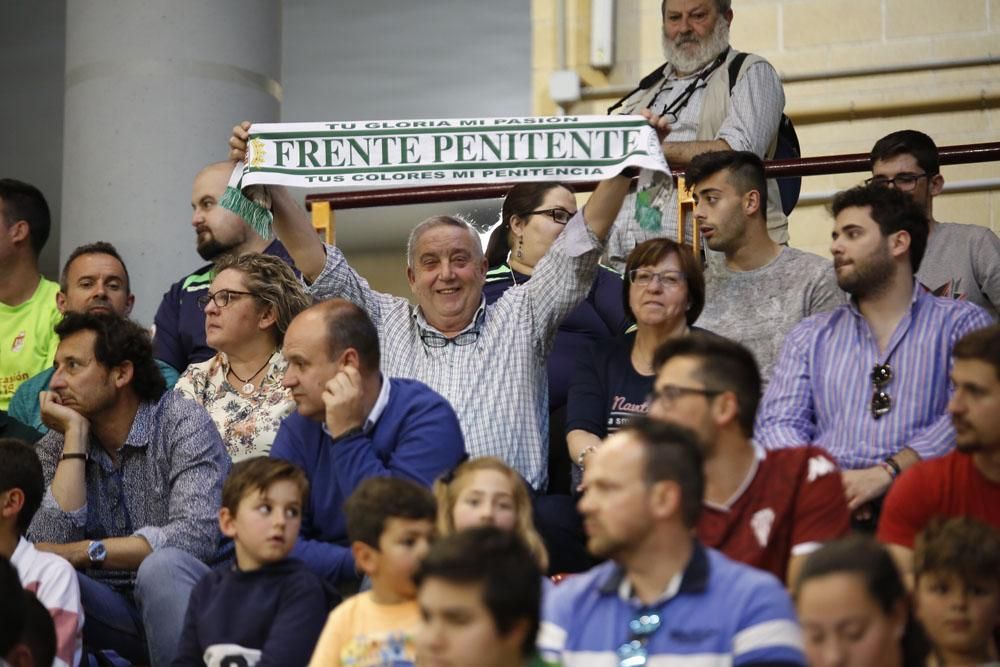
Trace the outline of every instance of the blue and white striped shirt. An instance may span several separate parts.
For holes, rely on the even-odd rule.
[[[821,445],[844,470],[870,467],[908,447],[925,459],[942,456],[954,447],[955,433],[946,409],[950,394],[951,349],[965,334],[993,323],[985,310],[971,303],[935,297],[922,286],[916,283],[912,305],[895,330],[883,355],[867,322],[853,302],[803,320],[789,332],[757,416],[754,439],[768,449],[810,444]],[[894,376],[882,389],[892,398],[891,410],[876,421],[872,416],[870,406],[874,390],[871,375],[874,366],[888,363]]]
[[[611,560],[582,574],[574,575],[544,595],[538,647],[545,664],[559,664],[565,667],[605,667],[619,664],[617,649],[630,639],[629,621],[650,610],[659,615],[662,625],[651,634],[646,645],[649,666],[733,667],[806,665],[801,634],[789,596],[780,582],[771,574],[734,561],[696,542],[692,557],[683,573],[673,578],[660,600],[646,607],[633,597],[626,573]]]

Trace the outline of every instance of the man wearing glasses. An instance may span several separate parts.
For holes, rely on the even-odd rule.
[[[684,169],[695,156],[704,152],[728,150],[749,151],[763,158],[774,155],[785,99],[779,75],[765,59],[752,54],[740,54],[729,46],[729,28],[733,18],[732,0],[661,0],[663,50],[666,63],[641,81],[635,90],[611,107],[608,111],[626,114],[649,114],[667,120],[669,133],[662,145],[665,157],[671,166]],[[634,246],[650,238],[665,236],[678,238],[678,196],[671,179],[659,179],[648,185],[640,184],[639,193],[628,196],[608,243],[611,266],[621,271],[626,258]],[[788,243],[787,220],[783,212],[777,183],[772,180],[768,184],[766,215],[768,232],[777,243]]]
[[[55,330],[60,339],[49,391],[41,393],[41,416],[51,430],[36,445],[46,484],[45,497],[27,532],[39,550],[53,552],[67,559],[77,570],[85,616],[84,643],[97,650],[112,649],[134,664],[170,665],[175,653],[191,588],[209,569],[206,563],[216,552],[219,535],[216,515],[221,502],[222,483],[231,464],[218,432],[205,409],[175,392],[166,392],[163,378],[155,363],[148,333],[135,323],[111,313],[68,312]]]
[[[658,664],[684,664],[690,658],[701,664],[766,665],[805,665],[801,633],[787,593],[776,578],[703,546],[692,534],[701,511],[704,491],[703,462],[695,434],[683,428],[641,416],[613,435],[593,453],[585,470],[581,502],[590,553],[610,560],[582,574],[569,578],[545,595],[538,644],[544,662],[566,667],[596,665],[631,667]]]
[[[846,536],[851,528],[839,470],[823,450],[812,445],[767,451],[752,441],[753,427],[761,392],[761,378],[754,356],[748,348],[719,336],[698,332],[668,341],[658,349],[654,360],[655,382],[649,401],[649,416],[690,428],[698,437],[704,459],[706,491],[696,533],[702,542],[736,560],[771,572],[791,588],[806,557],[825,542]]]
[[[988,227],[972,224],[942,223],[933,218],[933,199],[943,191],[944,179],[940,172],[938,150],[932,139],[924,133],[913,130],[902,130],[890,134],[877,141],[871,152],[871,168],[873,176],[866,183],[886,187],[893,187],[910,195],[925,212],[929,220],[930,232],[926,251],[916,278],[938,296],[968,300],[985,308],[996,321],[1000,307],[1000,238]]]
[[[816,443],[827,450],[841,467],[848,504],[860,526],[873,530],[880,500],[898,474],[920,460],[943,456],[955,446],[955,432],[947,413],[952,346],[966,333],[989,325],[992,319],[981,307],[962,301],[937,298],[915,280],[927,244],[928,222],[923,210],[908,196],[892,188],[865,185],[839,193],[832,202],[835,219],[831,248],[839,286],[851,296],[851,303],[806,319],[788,333],[758,416],[756,440],[769,449]]]
[[[292,260],[278,239],[265,240],[236,214],[218,205],[223,195],[233,168],[231,162],[219,162],[206,166],[196,175],[192,189],[192,226],[196,235],[196,248],[199,255],[209,263],[173,284],[163,297],[154,319],[154,349],[156,358],[165,362],[181,373],[192,363],[204,361],[217,354],[206,342],[204,311],[197,299],[208,290],[214,276],[212,270],[215,260],[225,254],[240,255],[253,252],[276,256],[292,266]],[[269,204],[264,198],[260,203]]]
[[[380,348],[378,332],[367,314],[359,306],[342,299],[330,299],[303,311],[292,320],[284,337],[283,353],[288,363],[283,380],[298,408],[281,423],[269,456],[297,464],[305,471],[311,486],[299,538],[291,555],[332,583],[357,584],[357,575],[347,536],[344,502],[364,479],[378,475],[408,479],[429,487],[441,474],[457,465],[465,455],[462,433],[455,412],[443,397],[416,380],[386,377],[380,371]]]
[[[344,298],[362,307],[376,326],[382,346],[382,371],[389,376],[418,379],[446,398],[457,413],[470,456],[498,456],[524,477],[533,490],[545,491],[547,480],[549,410],[545,361],[560,322],[585,297],[595,278],[603,243],[628,190],[631,178],[619,175],[600,183],[583,209],[578,210],[538,264],[530,281],[507,290],[496,302],[487,306],[483,294],[487,263],[479,236],[467,221],[451,216],[434,216],[413,228],[407,246],[407,277],[416,305],[404,298],[377,292],[350,266],[340,249],[320,242],[307,215],[283,187],[270,187],[274,205],[274,228],[306,280],[311,282],[308,290],[316,299]],[[232,129],[230,158],[241,159],[246,152],[248,121]]]
[[[698,326],[746,345],[755,355],[765,382],[769,379],[784,336],[796,324],[805,317],[840,306],[847,299],[838,287],[831,262],[814,254],[780,245],[768,235],[765,216],[767,192],[763,161],[751,152],[722,151],[702,154],[693,159],[686,172],[686,184],[693,194],[695,203],[694,216],[697,229],[710,249],[724,253],[724,262],[709,263],[705,273],[705,306],[697,322]]]

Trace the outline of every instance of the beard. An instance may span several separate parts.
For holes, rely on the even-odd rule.
[[[964,419],[952,414],[952,422],[957,434],[955,447],[957,451],[967,454],[977,453],[986,449],[974,429]]]
[[[858,299],[870,297],[879,293],[887,287],[892,277],[894,270],[894,266],[887,242],[883,240],[879,248],[867,257],[852,261],[854,271],[844,276],[837,274],[837,281],[839,288]]]
[[[218,242],[215,238],[210,236],[204,241],[199,241],[196,246],[197,253],[206,261],[213,261],[228,249]]]
[[[662,38],[663,51],[666,61],[672,65],[678,74],[686,75],[694,73],[710,62],[727,48],[729,44],[729,25],[723,16],[719,16],[711,34],[702,39],[693,33],[678,35],[673,41],[664,34]],[[693,51],[683,50],[681,46],[690,43],[697,44]]]
[[[602,560],[613,559],[623,550],[624,545],[616,541],[607,538],[596,537],[588,537],[586,545],[588,553],[597,558]]]
[[[985,447],[977,440],[971,440],[967,441],[956,441],[956,450],[965,454],[974,454],[985,450]]]
[[[715,225],[713,234],[704,242],[711,250],[724,253],[736,250],[740,247],[746,232],[747,221],[734,211],[728,219],[722,219]]]
[[[203,235],[199,233],[196,240],[196,250],[201,257],[207,261],[213,261],[224,254],[232,251],[243,243],[246,239],[234,239],[227,243],[220,242],[213,232],[205,230],[208,232]]]

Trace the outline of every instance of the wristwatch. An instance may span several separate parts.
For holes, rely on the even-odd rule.
[[[107,555],[107,550],[103,542],[99,540],[89,542],[87,549],[87,555],[93,568],[100,568],[103,564]]]

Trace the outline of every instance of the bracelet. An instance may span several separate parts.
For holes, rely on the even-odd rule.
[[[89,459],[88,454],[84,453],[63,453],[60,457],[60,461],[65,460],[70,460],[77,459],[82,460],[86,462]]]
[[[890,477],[890,481],[894,481],[897,475],[896,471],[891,464],[887,461],[882,461],[879,465]]]
[[[578,467],[583,468],[584,466],[584,461],[585,457],[597,449],[598,445],[594,445],[592,444],[583,449],[576,459],[576,463]]]
[[[891,476],[894,478],[898,476],[902,471],[901,467],[894,457],[890,456],[884,462],[892,471]]]

